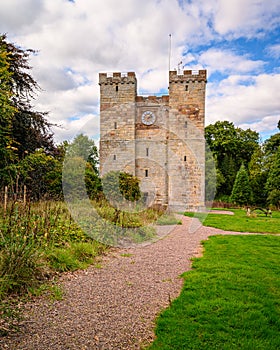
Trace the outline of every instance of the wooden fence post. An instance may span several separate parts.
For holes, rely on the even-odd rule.
[[[23,198],[23,203],[25,207],[26,204],[26,185],[24,185],[24,189]]]
[[[7,206],[8,198],[8,186],[5,186],[4,199],[4,215],[6,215]]]

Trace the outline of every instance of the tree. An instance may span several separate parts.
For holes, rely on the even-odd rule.
[[[244,130],[240,128],[235,127],[233,123],[226,121],[219,121],[214,124],[211,124],[205,128],[205,138],[208,145],[213,154],[216,163],[216,167],[219,171],[221,176],[217,176],[217,190],[216,199],[225,195],[230,196],[236,175],[241,165],[243,164],[247,167],[256,148],[259,148],[259,134],[251,129]]]
[[[25,157],[30,156],[40,149],[47,155],[56,156],[57,150],[53,140],[53,134],[51,131],[51,124],[46,119],[47,113],[38,112],[33,109],[31,102],[39,88],[37,83],[30,74],[31,68],[29,61],[30,55],[35,53],[33,50],[23,50],[12,43],[8,42],[6,35],[0,35],[0,136],[0,185],[10,185],[14,187],[14,191],[20,185],[17,181],[25,179],[22,175],[26,170],[26,163],[21,162]],[[19,169],[24,163],[25,169]]]
[[[5,173],[3,171],[4,168],[9,165],[14,157],[14,150],[12,146],[12,136],[11,138],[12,120],[14,115],[17,109],[12,105],[10,98],[11,99],[12,94],[10,86],[11,82],[11,74],[9,71],[8,53],[0,46],[0,170],[0,179],[5,177]]]
[[[19,160],[24,158],[27,155],[35,151],[40,148],[44,150],[48,154],[56,155],[57,150],[53,140],[53,134],[51,131],[51,125],[46,119],[48,113],[43,113],[30,110],[19,110],[14,116],[12,123],[12,135],[13,143],[17,149],[17,153]]]
[[[264,142],[264,150],[267,157],[271,156],[271,155],[275,154],[280,146],[280,132],[273,135],[268,139]]]
[[[71,144],[64,144],[66,149],[66,153],[63,170],[63,185],[64,193],[68,199],[81,199],[87,196],[91,199],[99,198],[102,188],[100,179],[98,173],[98,164],[99,160],[97,148],[93,140],[82,134],[78,134]]]
[[[96,171],[90,162],[86,162],[85,175],[85,183],[87,191],[89,198],[93,200],[94,199],[98,200],[101,196],[102,191],[102,187],[101,180]]]
[[[205,199],[208,203],[209,202],[213,201],[217,188],[217,183],[219,175],[215,166],[215,164],[214,160],[212,156],[212,153],[208,147],[206,147],[205,156]]]
[[[133,202],[140,199],[141,195],[139,184],[140,183],[138,178],[130,174],[125,172],[115,171],[111,171],[103,176],[102,181],[102,185],[104,194],[108,201],[112,203],[113,206],[122,206],[125,200]]]
[[[231,196],[231,201],[239,205],[247,205],[251,204],[252,200],[252,192],[247,171],[244,165],[242,164],[237,174],[232,191]]]
[[[36,149],[41,148],[51,153],[55,150],[53,139],[53,135],[51,131],[51,125],[46,118],[47,114],[36,111],[34,111],[31,102],[39,88],[37,83],[33,78],[29,72],[31,68],[28,61],[31,54],[35,54],[33,50],[24,50],[7,41],[6,35],[0,35],[0,52],[1,90],[0,103],[2,123],[9,129],[10,145],[17,157],[14,161],[22,159],[27,155],[35,151]],[[3,142],[1,139],[1,149],[3,146]]]
[[[265,165],[265,154],[262,147],[258,147],[255,151],[252,156],[248,167],[249,173],[249,178],[253,194],[254,205],[255,204],[262,207],[266,205],[267,192],[265,189],[265,184],[267,180],[268,171]]]
[[[139,188],[140,183],[139,179],[137,177],[125,172],[120,172],[119,177],[119,184],[120,190],[125,199],[133,202],[138,200],[141,198],[141,194],[140,187]]]
[[[98,174],[98,170],[99,158],[98,151],[94,141],[87,136],[82,134],[78,134],[75,138],[72,143],[71,142],[67,148],[67,152],[68,156],[73,157],[71,156],[80,157],[91,164],[92,168],[96,174]]]
[[[11,124],[12,118],[15,112],[16,112],[16,108],[12,104],[10,100],[12,95],[10,87],[11,79],[11,74],[9,71],[8,53],[4,51],[0,45],[0,107],[1,111],[0,118],[0,128],[1,126],[0,133],[1,140],[3,143],[3,138],[7,137],[11,131]]]
[[[38,200],[44,198],[61,198],[61,165],[57,159],[50,155],[47,155],[41,148],[33,153],[27,156],[18,164],[20,180],[20,184],[25,184],[29,190],[29,198],[33,200]]]
[[[266,189],[268,193],[268,204],[270,204],[274,205],[279,208],[280,206],[280,147],[278,147],[278,149],[275,155],[273,162],[269,171],[267,180],[266,185]]]

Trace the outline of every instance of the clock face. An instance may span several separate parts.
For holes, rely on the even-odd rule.
[[[142,115],[141,119],[143,124],[147,125],[151,125],[155,122],[156,118],[154,113],[150,111],[145,111]]]

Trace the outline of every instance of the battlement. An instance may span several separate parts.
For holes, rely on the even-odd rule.
[[[196,81],[200,82],[202,81],[207,82],[207,71],[205,70],[197,70],[199,71],[191,70],[185,70],[181,73],[183,74],[176,72],[178,71],[170,71],[169,74],[169,83],[177,83],[181,82],[183,83],[194,82]]]
[[[136,102],[146,102],[163,103],[168,103],[169,101],[169,96],[167,95],[157,96],[153,96],[153,95],[151,96],[136,96]]]
[[[112,73],[99,73],[99,85],[104,84],[106,85],[111,84],[109,85],[116,84],[136,84],[137,80],[136,77],[135,72],[129,72],[125,73],[119,72],[114,72]]]

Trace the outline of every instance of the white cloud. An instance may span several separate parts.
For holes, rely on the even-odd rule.
[[[47,110],[47,106],[51,104],[52,108],[50,117],[53,122],[65,119],[64,115],[70,118],[76,117],[84,114],[91,113],[98,114],[98,99],[99,95],[98,90],[99,86],[83,85],[76,88],[58,92],[56,91],[51,91],[41,94],[37,100],[37,107],[41,110]]]
[[[38,50],[38,54],[31,59],[34,77],[44,91],[39,94],[35,107],[42,111],[49,111],[50,122],[64,125],[64,129],[55,130],[56,140],[73,137],[91,117],[98,121],[99,99],[98,72],[127,71],[136,71],[139,90],[155,92],[168,87],[168,64],[169,34],[172,34],[171,70],[184,57],[184,63],[193,69],[207,68],[209,77],[215,73],[221,73],[230,76],[218,84],[208,83],[208,120],[219,118],[235,118],[238,123],[251,122],[253,117],[260,121],[264,117],[276,115],[278,110],[276,105],[279,100],[279,86],[275,75],[271,77],[260,74],[265,71],[265,62],[250,55],[241,55],[233,49],[222,50],[214,47],[224,39],[258,36],[260,32],[274,28],[279,19],[280,2],[272,0],[234,0],[197,0],[193,1],[161,0],[140,1],[136,0],[76,0],[74,3],[66,0],[11,0],[0,2],[0,32],[9,34],[7,38],[24,47]],[[279,45],[270,45],[269,54],[279,55]],[[205,51],[201,48],[204,44],[213,46]],[[93,128],[94,133],[97,129],[97,123]]]
[[[260,133],[264,133],[275,132],[275,131],[277,128],[277,124],[280,119],[280,113],[279,115],[269,116],[267,116],[260,120],[254,121],[250,123],[244,123],[239,125],[241,128],[246,129],[250,128]]]
[[[236,55],[236,54],[228,50],[224,50],[212,48],[207,51],[203,52],[199,58],[199,62],[201,62],[202,66],[209,68],[209,74],[214,73],[212,72],[218,71],[224,73],[237,73],[235,72],[244,73],[260,70],[264,66],[264,62],[260,60],[254,61],[245,56]]]
[[[229,120],[233,121],[238,125],[251,124],[257,121],[260,126],[260,120],[264,120],[263,125],[273,121],[279,120],[280,114],[280,74],[270,75],[262,74],[258,76],[251,76],[244,77],[240,76],[230,77],[217,84],[210,85],[208,88],[208,94],[210,91],[210,95],[207,101],[207,123],[212,123],[218,120]],[[247,82],[251,84],[247,85],[242,85]]]
[[[0,27],[2,32],[11,32],[15,35],[28,31],[28,28],[32,28],[33,31],[36,24],[38,16],[43,12],[45,0],[20,0],[22,1],[14,0],[10,0],[8,1],[1,1],[0,9]]]
[[[277,59],[280,58],[280,44],[274,44],[276,45],[272,45],[267,48],[267,52],[273,57]]]
[[[64,140],[69,140],[69,141],[73,140],[76,135],[82,133],[86,135],[95,140],[98,146],[99,134],[99,119],[97,115],[91,114],[86,114],[76,119],[70,120],[66,120],[68,121],[63,120],[63,125],[59,127],[54,127],[53,129],[56,135],[59,135],[59,138],[55,137],[55,138],[58,143]]]
[[[233,37],[237,37],[241,36],[248,37],[258,36],[261,31],[272,29],[279,24],[280,16],[280,5],[279,1],[271,0],[236,0],[232,1],[224,0],[217,0],[213,2],[217,10],[215,14],[214,21],[215,30],[222,35],[232,35]]]
[[[109,0],[97,2],[89,0],[70,2],[59,0],[55,1],[45,1],[43,11],[37,13],[36,30],[30,25],[27,32],[17,32],[17,41],[26,47],[30,47],[39,51],[38,55],[32,57],[32,63],[34,76],[44,91],[37,99],[36,106],[41,110],[50,111],[50,120],[55,123],[62,122],[69,126],[67,119],[87,113],[98,113],[98,100],[99,96],[98,71],[137,71],[139,83],[139,88],[143,90],[156,91],[163,87],[167,88],[168,80],[168,45],[169,33],[178,31],[172,39],[174,57],[181,58],[184,47],[180,44],[186,36],[191,34],[193,27],[199,31],[199,23],[191,16],[183,12],[176,0],[152,1],[144,4],[134,0],[120,0],[117,7],[115,0]],[[144,74],[149,68],[153,68],[153,74]]]

